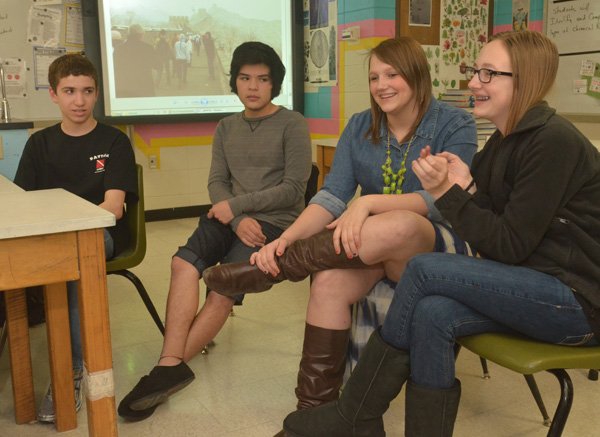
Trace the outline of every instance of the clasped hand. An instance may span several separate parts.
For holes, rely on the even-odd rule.
[[[233,220],[234,216],[228,201],[224,200],[212,205],[208,212],[206,216],[210,219],[214,218],[223,224],[226,225],[230,223]]]
[[[420,157],[412,162],[412,167],[413,171],[420,181],[424,189],[436,199],[440,197],[450,189],[452,185],[457,184],[462,187],[466,187],[472,179],[469,168],[458,156],[449,152],[442,152],[432,156],[430,147],[426,146],[420,153]]]
[[[250,217],[246,217],[241,220],[236,229],[235,232],[238,237],[246,246],[253,247],[260,247],[264,246],[267,237],[263,234],[261,225],[258,221]]]
[[[256,220],[250,217],[246,217],[241,220],[236,229],[235,232],[239,239],[247,246],[252,247],[263,246],[266,241],[266,236],[263,234],[261,224]],[[235,218],[228,201],[224,200],[213,205],[207,213],[207,217],[210,219],[215,219],[227,226]]]

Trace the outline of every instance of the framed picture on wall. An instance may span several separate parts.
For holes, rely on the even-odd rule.
[[[440,42],[440,0],[397,0],[396,7],[396,35],[413,37],[422,44],[427,45],[438,45]]]

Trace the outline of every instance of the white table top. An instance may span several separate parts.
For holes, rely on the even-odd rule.
[[[25,190],[23,190],[8,179],[2,175],[0,173],[0,193],[4,194],[5,193],[13,193],[22,192]]]
[[[339,140],[339,138],[324,138],[320,139],[315,139],[311,140],[312,145],[315,146],[336,147]]]
[[[113,214],[73,194],[62,189],[57,189],[33,191],[23,191],[4,178],[0,178],[0,239],[4,239],[21,237],[109,227],[114,225],[116,221]],[[12,190],[6,182],[13,185]]]

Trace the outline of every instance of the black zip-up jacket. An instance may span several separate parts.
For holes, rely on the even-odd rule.
[[[560,116],[544,102],[530,109],[521,120],[514,131],[504,138],[498,130],[474,158],[471,171],[477,186],[477,192],[472,196],[455,185],[436,202],[436,206],[461,238],[467,241],[484,257],[508,264],[528,267],[554,276],[572,288],[583,307],[596,334],[600,339],[600,152],[569,121]]]

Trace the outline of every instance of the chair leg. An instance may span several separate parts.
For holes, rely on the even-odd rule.
[[[596,369],[590,369],[588,373],[588,379],[593,381],[597,381],[598,379],[598,370]]]
[[[551,420],[548,414],[544,403],[538,388],[537,384],[533,375],[524,375],[524,376],[536,403],[541,413],[543,418],[543,422],[544,426],[551,426]]]
[[[567,372],[563,369],[552,369],[547,371],[551,373],[558,379],[561,389],[561,395],[552,422],[551,426],[547,435],[549,437],[558,437],[562,435],[572,404],[573,398],[573,389],[572,382]]]
[[[5,321],[2,326],[0,333],[0,357],[2,354],[6,343],[7,337],[7,331],[8,333],[7,325],[6,321]]]
[[[480,361],[482,369],[483,374],[482,377],[484,379],[490,379],[490,376],[487,364],[487,360],[485,358],[481,357],[480,356]]]
[[[216,343],[212,340],[202,348],[201,353],[202,355],[206,355],[209,353],[209,349],[215,346]]]
[[[116,274],[127,278],[133,283],[137,290],[147,309],[155,323],[158,328],[164,337],[165,330],[164,326],[159,316],[153,303],[141,281],[139,279],[135,274],[128,270],[120,270],[111,272],[108,274]]]
[[[490,379],[490,376],[487,364],[487,360],[485,358],[481,357],[480,356],[480,361],[482,368],[482,374],[483,372],[482,378],[485,379]],[[454,346],[455,362],[461,349],[461,345],[459,343],[455,343]]]

